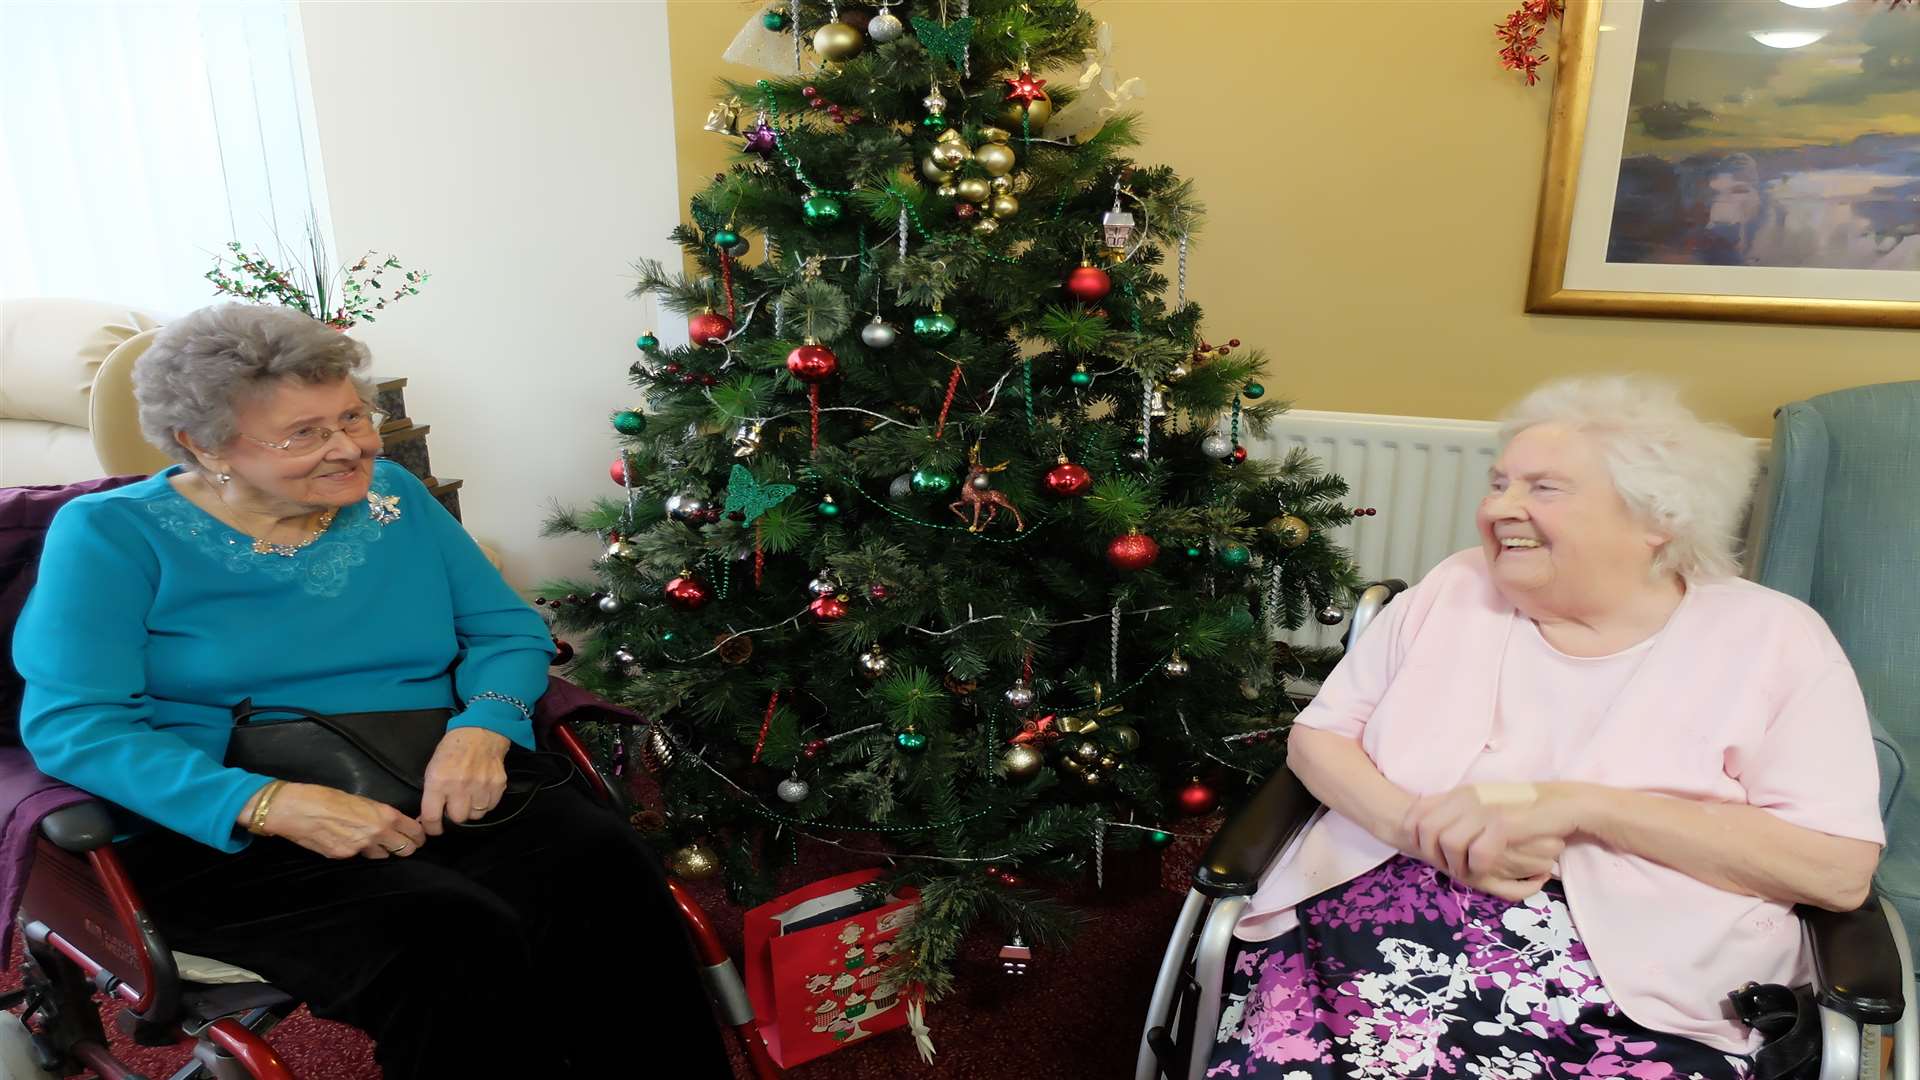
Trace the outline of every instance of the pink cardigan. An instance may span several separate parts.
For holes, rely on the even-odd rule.
[[[1583,781],[1699,800],[1762,806],[1792,823],[1831,834],[1885,843],[1877,807],[1878,775],[1865,704],[1849,662],[1820,616],[1799,601],[1742,579],[1695,582],[1591,742],[1591,753],[1562,776],[1514,779]],[[1748,981],[1802,983],[1810,977],[1799,924],[1788,905],[1729,893],[1647,860],[1584,842],[1570,845],[1559,864],[1569,907],[1603,983],[1628,1016],[1652,1029],[1689,1036],[1726,1052],[1749,1052],[1759,1039],[1726,1015],[1725,994]],[[1506,638],[1522,616],[1495,590],[1481,549],[1452,555],[1388,608],[1295,722],[1356,737],[1388,780],[1419,795],[1457,787],[1488,741]],[[1238,928],[1242,940],[1265,940],[1290,927],[1294,905],[1375,868],[1396,853],[1345,817],[1324,810],[1262,880]]]

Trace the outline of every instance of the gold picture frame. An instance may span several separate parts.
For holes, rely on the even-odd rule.
[[[1609,162],[1583,159],[1595,150],[1588,127],[1600,111],[1624,126],[1630,86],[1621,84],[1623,65],[1628,83],[1639,60],[1642,0],[1568,0],[1560,31],[1547,152],[1525,311],[1530,313],[1617,316],[1905,328],[1920,327],[1920,274],[1884,271],[1900,280],[1872,284],[1899,295],[1874,297],[1835,295],[1862,281],[1860,268],[1780,267],[1719,266],[1711,268],[1629,266],[1609,259],[1606,243],[1614,224],[1615,189],[1598,190]],[[1637,272],[1670,288],[1598,288],[1569,283],[1569,259],[1578,255],[1584,268],[1594,266],[1597,252],[1600,270],[1580,270],[1590,277],[1602,272],[1626,285]],[[1768,284],[1764,294],[1669,287],[1686,282],[1689,268],[1719,281],[1760,279]],[[1633,50],[1622,57],[1618,50],[1607,57],[1608,71],[1597,71],[1603,48]],[[1920,12],[1886,14],[1920,20]],[[1597,227],[1603,243],[1598,247],[1590,240]],[[1575,239],[1576,226],[1588,238],[1584,245]],[[1596,101],[1604,94],[1608,108],[1596,110]],[[1801,288],[1815,295],[1781,295]],[[1582,197],[1582,177],[1593,190]],[[1633,41],[1617,32],[1631,28]],[[1610,162],[1618,177],[1620,158]],[[1605,83],[1596,94],[1596,77]],[[1604,41],[1602,31],[1616,31]],[[1604,207],[1604,220],[1594,207]]]

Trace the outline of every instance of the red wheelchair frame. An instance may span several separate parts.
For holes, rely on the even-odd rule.
[[[194,1059],[174,1077],[210,1076],[217,1080],[297,1080],[262,1036],[299,1004],[293,997],[263,982],[210,985],[186,983],[112,847],[113,825],[103,802],[89,801],[54,812],[44,821],[18,919],[27,946],[22,988],[0,997],[0,1009],[24,1004],[38,1064],[59,1076],[89,1068],[103,1080],[143,1080],[112,1053],[92,993],[116,996],[125,1005],[118,1017],[120,1027],[140,1045],[162,1046],[192,1043]],[[762,1042],[740,976],[704,910],[678,882],[668,878],[669,887],[682,916],[718,1016],[739,1041],[756,1080],[776,1080],[784,1075]],[[562,721],[546,731],[547,744],[571,758],[594,791],[618,811],[629,808],[623,785],[598,765],[574,729]]]

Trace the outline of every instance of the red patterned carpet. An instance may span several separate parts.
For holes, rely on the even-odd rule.
[[[922,1065],[905,1031],[888,1032],[790,1071],[793,1080],[885,1080],[921,1076],[973,1080],[1091,1080],[1129,1076],[1155,971],[1200,843],[1180,840],[1164,852],[1110,860],[1107,889],[1076,897],[1089,919],[1076,945],[1065,955],[1037,951],[1031,973],[1020,978],[1002,974],[996,954],[1002,942],[977,934],[959,961],[959,990],[927,1011],[938,1055],[934,1066]],[[367,1039],[355,1029],[314,1018],[302,1008],[270,1034],[269,1040],[302,1080],[374,1080],[380,1076]],[[784,872],[783,889],[871,863],[871,859],[814,844],[803,850],[802,864]],[[185,1051],[136,1047],[114,1032],[116,1046],[129,1065],[155,1078],[168,1076],[186,1060]],[[717,883],[700,883],[694,890],[738,958],[743,913],[726,903]],[[636,1077],[660,1075],[644,1065],[652,1042],[667,1033],[635,1032]],[[0,988],[12,988],[19,978],[17,949]],[[740,1076],[747,1077],[743,1061],[735,1063]]]

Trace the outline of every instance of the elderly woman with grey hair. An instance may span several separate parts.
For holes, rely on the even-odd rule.
[[[386,1077],[630,1075],[646,1029],[673,1039],[692,1076],[731,1075],[660,868],[626,823],[570,785],[551,784],[505,808],[509,771],[525,766],[533,737],[530,704],[544,691],[552,644],[544,624],[414,476],[377,456],[382,444],[362,344],[290,309],[228,305],[205,308],[165,327],[135,369],[135,387],[144,434],[181,462],[142,482],[72,500],[55,518],[15,639],[15,662],[26,683],[19,732],[42,770],[123,807],[132,838],[123,847],[153,913],[175,946],[257,971],[325,1016],[367,1029]],[[249,701],[424,730],[426,754],[417,809],[258,771],[237,760],[236,721]]]
[[[1668,388],[1630,378],[1556,382],[1525,398],[1509,417],[1478,516],[1481,545],[1446,559],[1370,626],[1292,727],[1288,765],[1325,808],[1263,880],[1243,919],[1209,1076],[1304,1079],[1452,1074],[1490,1078],[1567,1076],[1659,1078],[1744,1076],[1758,1037],[1722,1012],[1727,993],[1748,982],[1804,983],[1808,969],[1794,904],[1849,910],[1865,898],[1883,840],[1868,716],[1851,666],[1819,616],[1797,601],[1736,577],[1735,536],[1756,468],[1748,440],[1695,418]]]

